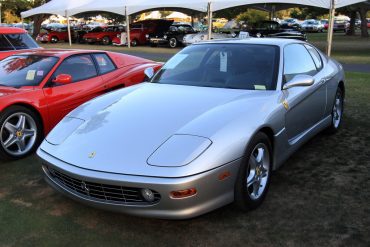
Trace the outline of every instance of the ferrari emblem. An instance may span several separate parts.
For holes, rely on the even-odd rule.
[[[289,105],[287,101],[285,99],[282,103],[285,109],[288,110],[289,109]]]
[[[23,134],[22,131],[17,131],[16,134],[17,137],[20,138],[24,135]]]
[[[90,158],[94,158],[96,156],[96,152],[91,152],[93,153],[90,153],[88,157]]]

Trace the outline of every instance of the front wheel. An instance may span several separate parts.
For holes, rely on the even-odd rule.
[[[41,123],[38,117],[35,113],[24,107],[18,106],[14,106],[6,109],[0,117],[0,159],[12,160],[21,159],[34,152],[41,140],[42,133],[41,128],[42,130]]]
[[[239,170],[237,181],[235,185],[235,203],[241,210],[252,210],[261,205],[267,193],[269,186],[272,167],[272,150],[270,141],[266,134],[260,132],[255,135],[247,148],[243,161]]]

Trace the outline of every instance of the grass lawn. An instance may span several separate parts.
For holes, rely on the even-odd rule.
[[[257,211],[242,213],[230,205],[195,219],[183,221],[171,221],[140,218],[98,210],[77,203],[53,191],[43,180],[40,165],[34,156],[21,161],[0,163],[0,246],[73,246],[77,243],[82,246],[139,246],[166,245],[245,246],[251,245],[266,246],[338,246],[370,246],[370,151],[368,147],[370,140],[369,124],[370,120],[370,74],[347,73],[347,94],[344,121],[342,128],[337,135],[320,134],[308,143],[286,162],[282,168],[275,172],[272,178],[270,190],[265,202]]]
[[[351,37],[339,32],[334,34],[333,43],[333,50],[332,54],[334,58],[343,63],[354,64],[370,64],[370,38],[361,38],[359,35]],[[77,44],[73,44],[72,48],[85,49],[90,49],[107,50],[126,53],[140,56],[141,54],[146,53],[152,56],[156,54],[161,54],[169,55],[177,53],[180,49],[173,49],[162,47],[158,48],[146,47],[145,46],[133,47],[130,50],[126,47],[104,46],[100,45]],[[308,40],[323,51],[326,52],[326,41],[327,33],[308,33]],[[70,48],[68,43],[61,42],[57,44],[40,44],[46,48]],[[154,60],[166,61],[165,57],[158,55],[158,59]]]

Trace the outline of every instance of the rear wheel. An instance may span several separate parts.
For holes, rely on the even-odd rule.
[[[138,45],[138,41],[135,39],[131,41],[131,46],[136,47]]]
[[[52,37],[51,38],[50,42],[53,43],[58,43],[59,41],[58,37],[54,36]]]
[[[338,88],[336,93],[333,105],[331,116],[332,116],[332,120],[331,124],[328,129],[328,132],[331,133],[335,133],[340,128],[342,120],[344,109],[344,97],[343,92],[341,88]]]
[[[177,39],[175,38],[171,38],[169,41],[169,46],[172,48],[176,48],[178,44]]]
[[[252,210],[258,207],[263,201],[267,193],[269,186],[272,167],[272,150],[270,141],[266,134],[259,132],[253,138],[248,147],[243,161],[239,170],[237,181],[235,187],[235,203],[241,210]]]
[[[40,120],[36,114],[32,111],[24,107],[20,106],[13,106],[6,109],[0,117],[0,158],[3,159],[13,160],[23,158],[35,151],[37,147],[41,140],[42,132],[42,125]]]

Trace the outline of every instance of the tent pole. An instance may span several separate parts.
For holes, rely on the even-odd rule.
[[[69,41],[69,46],[72,46],[71,32],[70,25],[70,20],[68,15],[68,11],[66,9],[65,13],[67,20],[68,37]]]
[[[329,24],[328,28],[327,43],[327,55],[330,56],[331,56],[332,45],[333,35],[334,20],[335,12],[335,0],[331,0],[330,10],[329,15]]]
[[[130,31],[130,18],[127,12],[127,6],[125,6],[125,10],[126,22],[126,28],[127,40],[127,44],[128,48],[131,48],[131,44]]]
[[[22,29],[25,29],[24,23],[24,19],[22,18],[21,17]]]
[[[212,14],[213,16],[212,9],[212,3],[210,2],[208,2],[208,40],[211,40],[212,38]]]

